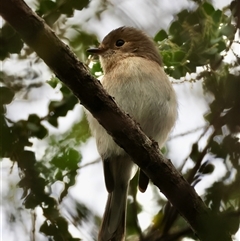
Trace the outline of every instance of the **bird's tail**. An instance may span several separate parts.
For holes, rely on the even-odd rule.
[[[125,218],[126,206],[128,187],[128,183],[127,185],[119,186],[115,186],[113,191],[112,192],[108,194],[108,198],[105,210],[101,227],[99,233],[98,237],[98,241],[122,241],[124,240],[125,232]]]

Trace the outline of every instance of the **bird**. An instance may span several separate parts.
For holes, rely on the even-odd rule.
[[[122,110],[133,118],[139,124],[146,135],[157,142],[160,148],[163,146],[177,119],[177,100],[175,92],[164,70],[162,58],[156,45],[152,39],[142,31],[133,27],[128,27],[124,26],[113,30],[108,34],[104,38],[98,47],[87,49],[90,54],[98,55],[103,72],[103,77],[101,81],[103,87]],[[136,173],[137,168],[129,155],[119,146],[115,143],[113,139],[91,114],[87,110],[87,117],[92,134],[96,139],[96,143],[98,151],[103,161],[103,166],[105,185],[108,192],[108,197],[98,237],[98,241],[123,241],[125,238],[126,226],[126,212],[128,189],[130,181]],[[140,169],[139,182],[139,189],[143,192],[146,190],[149,180],[146,174]]]

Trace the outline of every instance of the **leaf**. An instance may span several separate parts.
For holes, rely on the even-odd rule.
[[[67,154],[68,158],[68,169],[72,170],[76,170],[77,169],[80,158],[80,153],[77,151],[73,149],[69,149]]]
[[[188,71],[184,68],[186,67],[180,66],[178,66],[175,62],[176,66],[171,70],[170,74],[173,78],[177,79],[181,79],[180,78],[185,76],[187,72]]]
[[[220,29],[220,33],[223,35],[224,35],[230,39],[232,40],[234,37],[236,30],[235,26],[231,25],[233,24],[229,24],[227,25],[226,25]]]
[[[24,203],[24,205],[26,209],[33,209],[40,204],[40,200],[37,198],[36,197],[33,193],[31,193],[25,198]]]
[[[164,213],[161,209],[153,218],[152,222],[154,227],[157,229],[163,229],[164,227]]]
[[[35,154],[34,152],[25,150],[26,151],[23,151],[19,153],[18,154],[18,158],[20,159],[18,165],[19,163],[19,167],[24,170],[24,169],[28,169],[32,168],[33,170],[34,166],[34,165],[36,161]]]
[[[214,55],[219,52],[218,49],[219,48],[213,47],[210,48],[205,50],[206,55]]]
[[[31,132],[32,136],[34,136],[40,139],[42,139],[48,134],[48,130],[41,124],[41,120],[38,115],[33,114],[31,116],[30,114],[27,123],[26,121],[26,126],[29,131]]]
[[[61,82],[58,80],[59,79],[54,77],[47,81],[47,82],[52,88],[54,88]]]
[[[52,236],[55,232],[55,227],[51,224],[45,220],[43,224],[42,224],[40,228],[40,232],[44,233],[44,234]]]
[[[177,14],[178,20],[179,22],[183,23],[186,19],[189,14],[190,14],[188,10],[186,9],[183,10],[179,13]]]
[[[204,10],[208,15],[212,15],[215,11],[214,7],[208,2],[204,2],[202,5],[202,6]]]
[[[179,62],[179,63],[185,58],[186,54],[184,51],[176,51],[178,52],[174,52],[173,57],[173,62]]]
[[[197,159],[199,155],[198,147],[198,143],[194,143],[192,146],[192,151],[191,149],[190,157],[194,162],[198,160]]]
[[[88,0],[80,0],[82,1],[71,0],[72,4],[73,7],[78,10],[82,10],[82,9],[87,7],[90,1]]]
[[[217,46],[218,50],[219,53],[225,50],[226,49],[226,45],[225,41],[221,40],[222,41],[219,41]]]
[[[92,74],[95,75],[95,73],[99,72],[103,72],[99,61],[98,61],[94,63],[90,71],[91,71]]]
[[[216,10],[212,15],[213,22],[217,25],[220,23],[222,15],[222,11],[220,10]]]
[[[79,152],[71,148],[65,152],[60,154],[61,155],[56,156],[52,159],[51,163],[62,170],[75,170],[78,168],[78,164],[80,160],[81,157]]]
[[[50,102],[49,107],[49,114],[48,119],[47,119],[49,123],[56,127],[58,125],[57,122],[57,118],[62,116],[66,116],[68,112],[69,111],[73,109],[76,103],[78,103],[78,101],[76,97],[70,92],[68,88],[65,87],[61,89],[61,90],[64,96],[64,98],[60,101],[54,101]]]
[[[213,70],[216,70],[220,65],[223,59],[223,56],[218,53],[216,53],[213,58],[210,59],[210,65]]]
[[[199,170],[199,172],[206,175],[206,174],[210,174],[213,173],[213,172],[215,168],[215,166],[213,164],[209,163],[205,164],[207,165],[202,165]]]
[[[212,112],[209,112],[204,115],[204,119],[209,123],[211,123],[213,119],[213,117],[214,117]]]
[[[59,217],[56,222],[58,226],[59,229],[62,230],[67,230],[68,228],[68,224],[66,220],[62,217]]]
[[[0,103],[4,105],[5,104],[10,104],[12,101],[14,96],[14,92],[10,89],[7,87],[3,87],[5,86],[1,87],[0,88]]]
[[[191,25],[189,26],[198,26],[199,24],[199,15],[198,11],[194,12],[189,12],[187,16],[186,15],[187,20],[186,18],[187,22]]]
[[[156,35],[154,39],[155,42],[160,42],[169,37],[168,36],[168,35],[165,30],[160,30]]]
[[[12,155],[12,148],[13,142],[14,142],[11,128],[8,126],[6,120],[3,115],[0,114],[0,157],[8,157]]]
[[[38,14],[41,16],[52,11],[57,7],[56,2],[49,0],[41,0],[40,3],[39,8],[37,10]]]
[[[182,27],[180,23],[181,22],[176,21],[172,23],[169,29],[169,33],[174,36],[178,35],[179,37],[179,33],[183,32],[182,31]]]
[[[63,176],[62,171],[58,169],[57,173],[55,174],[54,179],[57,180],[62,181],[63,180]]]
[[[54,116],[49,116],[48,119],[47,119],[50,124],[55,127],[58,127],[58,119]],[[50,113],[51,115],[51,112]]]
[[[65,137],[68,139],[74,139],[76,142],[77,143],[85,142],[91,135],[89,128],[88,122],[86,117],[85,114],[81,121],[72,126],[72,128],[68,135]]]
[[[2,60],[6,58],[9,54],[10,53],[19,53],[21,50],[23,46],[23,43],[20,37],[20,35],[8,24],[6,22],[0,31],[0,59]]]
[[[232,235],[237,234],[235,233],[239,230],[240,224],[240,220],[239,215],[236,215],[237,213],[238,212],[233,209],[234,208],[229,208],[223,215],[223,217],[225,221],[225,223],[228,228],[228,229]],[[233,215],[229,215],[230,212]],[[235,213],[235,216],[234,214]]]

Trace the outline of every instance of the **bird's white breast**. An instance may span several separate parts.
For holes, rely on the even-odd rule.
[[[136,120],[147,135],[155,140],[162,146],[174,124],[177,116],[177,104],[174,91],[162,67],[158,64],[152,61],[139,57],[128,57],[118,62],[118,65],[115,67],[103,77],[102,82],[103,86],[106,90],[115,100],[119,107]],[[113,140],[111,136],[109,136],[105,130],[90,113],[87,113],[88,119],[92,133],[96,138],[98,150],[102,156],[107,157],[113,154],[120,155],[124,151]]]

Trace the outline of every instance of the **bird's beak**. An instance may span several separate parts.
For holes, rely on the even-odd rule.
[[[104,51],[104,49],[100,47],[98,48],[93,48],[87,49],[87,52],[94,54],[101,55]]]

